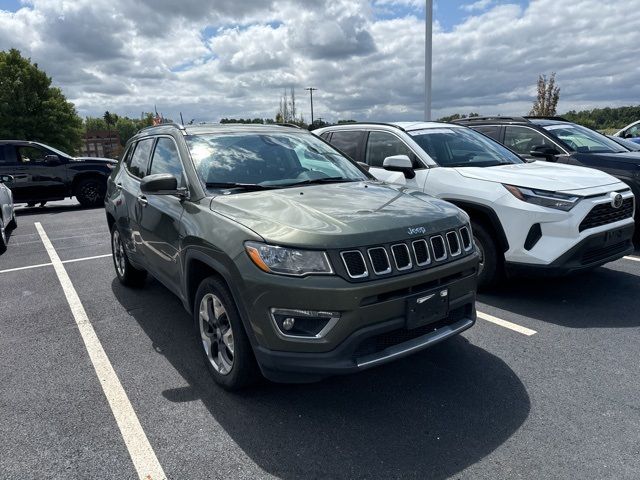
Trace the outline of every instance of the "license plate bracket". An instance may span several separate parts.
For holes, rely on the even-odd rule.
[[[445,318],[449,312],[449,292],[447,288],[439,288],[433,290],[412,296],[407,299],[406,316],[406,329],[412,329],[432,323]]]
[[[615,230],[606,231],[604,237],[604,246],[609,246],[609,245],[621,242],[625,239],[625,234],[624,236],[625,229],[620,228]]]

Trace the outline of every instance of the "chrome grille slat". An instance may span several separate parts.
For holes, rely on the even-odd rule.
[[[471,234],[468,228],[465,226],[460,229],[460,237],[462,241],[462,246],[464,250],[464,251],[468,252],[469,251],[473,248],[473,243],[471,238]]]
[[[405,243],[398,244],[392,245],[391,250],[394,260],[396,268],[399,271],[410,270],[413,266],[409,249]],[[406,259],[400,258],[400,263],[398,257],[401,257],[406,254]]]
[[[368,277],[369,274],[364,257],[359,250],[352,250],[346,251],[340,253],[342,259],[347,272],[350,278],[355,279],[360,279]],[[356,262],[361,261],[361,271],[356,269],[360,266],[352,262]]]
[[[449,251],[449,252],[452,257],[458,257],[462,252],[461,243],[459,239],[456,231],[450,231],[445,234]]]
[[[431,257],[427,241],[423,239],[412,241],[412,247],[416,261],[416,264],[421,267],[431,264]],[[424,252],[420,253],[422,247],[424,248]],[[421,259],[426,257],[426,259],[421,261]]]
[[[441,235],[437,235],[430,238],[431,245],[434,253],[434,257],[435,261],[441,261],[447,259],[447,251],[444,239]],[[439,252],[443,252],[439,255],[438,254]]]
[[[384,247],[375,247],[369,249],[367,251],[371,265],[375,274],[379,275],[383,275],[391,273],[392,271],[391,265],[387,251]],[[376,258],[377,252],[382,252],[384,255],[384,262],[385,268],[378,270],[376,267],[376,263],[378,263],[380,259]],[[373,256],[371,255],[373,251]]]

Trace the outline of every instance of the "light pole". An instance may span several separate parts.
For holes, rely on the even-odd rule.
[[[432,88],[432,54],[433,20],[433,0],[426,0],[425,14],[426,18],[425,53],[425,112],[424,110],[425,121],[431,121]]]
[[[317,90],[317,88],[309,87],[304,89],[310,92],[311,117],[311,125],[315,124],[314,123],[314,118],[313,99],[313,92]]]

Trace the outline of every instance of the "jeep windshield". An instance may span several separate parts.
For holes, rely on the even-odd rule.
[[[502,165],[525,163],[517,155],[496,142],[473,130],[465,128],[455,127],[451,128],[436,128],[413,131],[408,132],[416,143],[439,165],[443,167],[486,167]]]
[[[569,146],[572,150],[582,153],[626,153],[626,150],[622,148],[619,144],[605,136],[579,125],[571,124],[555,124],[551,125],[544,125],[543,128],[550,132]]]
[[[349,160],[326,144],[310,134],[282,133],[243,132],[239,133],[200,134],[187,136],[186,140],[199,178],[208,189],[236,190],[240,192],[328,183],[353,182],[366,180],[370,178]]]

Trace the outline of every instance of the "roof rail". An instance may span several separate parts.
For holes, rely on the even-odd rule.
[[[139,130],[137,133],[138,134],[144,131],[156,128],[164,127],[166,126],[173,127],[177,128],[181,130],[185,130],[185,126],[181,124],[174,122],[168,122],[166,123],[161,123],[157,125],[153,125],[145,127]]]
[[[528,122],[528,117],[506,116],[474,116],[460,119],[452,120],[448,123],[458,123],[456,124],[472,123],[476,121],[507,121]]]
[[[398,129],[404,132],[406,131],[404,128],[398,125],[392,123],[380,122],[344,122],[346,123],[334,124],[330,126],[340,126],[363,125],[375,125],[386,126]]]
[[[523,118],[530,119],[553,120],[567,122],[571,122],[571,121],[563,117],[559,116],[527,116]]]
[[[274,125],[286,127],[292,128],[303,129],[300,126],[292,123],[275,123],[271,125]],[[266,124],[261,124],[264,125]]]

